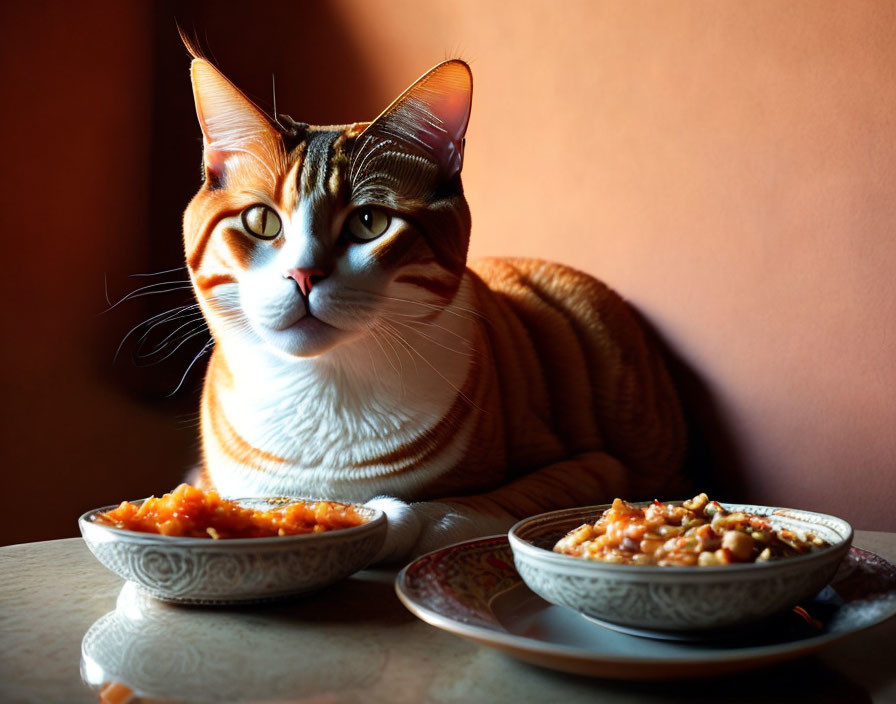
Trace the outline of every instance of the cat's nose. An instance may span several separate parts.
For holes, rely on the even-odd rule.
[[[289,270],[284,274],[285,278],[291,278],[296,281],[303,296],[307,297],[311,291],[314,284],[321,280],[325,276],[325,272],[319,268],[294,268]]]

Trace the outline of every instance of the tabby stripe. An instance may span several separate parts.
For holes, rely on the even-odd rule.
[[[343,180],[341,177],[341,166],[345,163],[346,159],[342,150],[346,140],[347,135],[342,131],[331,144],[327,172],[324,179],[327,190],[331,196],[336,197]]]
[[[217,445],[221,451],[237,464],[263,472],[268,471],[264,463],[272,463],[283,464],[289,462],[286,459],[254,447],[243,438],[235,429],[227,418],[214,390],[214,385],[208,383],[205,400],[207,415],[211,423],[211,429]]]
[[[570,323],[574,317],[559,304],[547,297],[539,284],[533,281],[528,271],[524,271],[510,263],[527,292],[545,308],[538,312],[533,305],[518,308],[518,315],[530,333],[541,367],[547,377],[552,425],[563,440],[570,454],[596,449],[599,445],[599,433],[593,419],[593,382],[584,352],[584,341],[580,332]],[[568,384],[573,380],[589,379],[589,385],[583,385],[577,381],[575,390],[569,389]]]
[[[196,287],[201,290],[205,291],[219,285],[231,283],[236,283],[235,279],[232,275],[220,273],[206,276],[196,276]]]
[[[228,227],[223,230],[222,234],[224,243],[227,247],[235,264],[244,270],[246,270],[250,267],[252,255],[257,245],[258,240],[248,237],[242,231]]]
[[[624,470],[617,461],[601,452],[589,452],[571,459],[547,466],[487,493],[473,497],[450,497],[446,502],[477,506],[482,499],[492,505],[488,513],[494,513],[495,506],[519,518],[555,509],[578,506],[590,503],[598,503],[621,488],[611,481],[613,475],[621,475]]]
[[[190,269],[195,270],[198,268],[212,233],[219,222],[227,218],[233,217],[242,212],[242,208],[231,208],[217,213],[207,222],[203,226],[199,237],[187,259],[187,263]]]
[[[660,463],[654,455],[655,447],[663,444],[647,434],[657,426],[646,422],[652,418],[658,420],[667,416],[657,412],[651,390],[657,387],[652,381],[661,377],[665,372],[657,367],[645,371],[645,366],[650,366],[644,358],[647,351],[646,346],[632,345],[625,358],[612,339],[620,337],[634,339],[643,335],[621,300],[615,298],[603,284],[590,280],[585,294],[591,307],[599,312],[600,334],[583,329],[577,316],[570,316],[570,323],[576,331],[582,347],[592,362],[588,365],[590,383],[595,392],[593,396],[592,415],[605,426],[608,450],[640,474],[653,473]],[[613,336],[606,333],[607,328],[616,332]],[[656,431],[661,434],[666,430],[660,426]],[[651,383],[641,383],[642,379]]]
[[[446,499],[441,499],[440,502],[460,505],[472,510],[480,514],[499,516],[507,513],[507,509],[503,505],[487,494],[481,494],[472,496],[451,497]]]
[[[316,190],[324,190],[325,180],[328,168],[330,149],[335,139],[335,133],[323,131],[311,132],[306,144],[305,153],[301,173],[301,191],[306,194],[310,194]]]
[[[548,405],[548,393],[542,371],[538,365],[532,347],[533,341],[511,307],[506,296],[499,297],[492,295],[488,285],[476,272],[470,271],[469,276],[473,280],[476,306],[490,323],[486,329],[486,335],[496,367],[500,372],[497,376],[501,414],[505,421],[504,450],[512,469],[524,470],[539,459],[520,454],[515,444],[519,439],[520,410],[530,406],[537,418]],[[496,287],[499,279],[509,279],[511,271],[506,262],[499,260],[482,260],[476,263],[484,269],[483,273]],[[502,282],[499,290],[507,290],[509,286]],[[516,462],[525,463],[527,467],[515,467]],[[518,380],[525,380],[524,385]]]
[[[355,466],[359,467],[384,466],[394,465],[392,469],[374,479],[380,479],[386,476],[395,476],[408,472],[450,446],[450,440],[456,433],[465,417],[469,413],[471,405],[470,396],[476,388],[478,379],[478,365],[472,365],[460,393],[456,397],[451,407],[439,422],[417,438],[409,443],[385,454],[363,461]]]
[[[589,368],[584,355],[581,336],[564,315],[562,309],[551,304],[535,286],[529,291],[548,308],[551,321],[546,314],[542,319],[523,320],[527,327],[536,330],[535,350],[548,382],[547,386],[551,399],[550,407],[553,427],[564,443],[568,451],[573,453],[596,449],[600,446],[598,429],[592,419],[593,386]],[[568,386],[575,379],[576,393]],[[587,380],[588,384],[581,384],[581,380]],[[550,331],[550,337],[543,336]]]
[[[407,228],[376,246],[371,255],[383,269],[397,269],[401,263],[407,259],[412,251],[419,246],[425,244],[415,228]]]

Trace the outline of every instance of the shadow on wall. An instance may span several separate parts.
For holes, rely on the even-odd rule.
[[[688,432],[687,447],[683,471],[693,493],[706,492],[713,500],[741,502],[747,489],[747,475],[735,434],[725,419],[723,411],[705,378],[675,350],[643,313],[632,306],[637,318],[665,360],[667,368],[680,398],[683,413]],[[666,496],[662,497],[639,497],[645,500],[653,499],[668,500],[689,497]]]

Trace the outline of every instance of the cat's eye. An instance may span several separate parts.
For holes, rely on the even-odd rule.
[[[267,240],[276,238],[280,234],[281,228],[281,222],[279,217],[275,211],[268,206],[261,204],[256,204],[245,209],[242,213],[242,221],[245,228],[249,233],[258,238]]]
[[[366,207],[359,210],[352,215],[348,223],[348,228],[352,236],[360,240],[371,240],[381,235],[388,229],[390,222],[390,217],[380,209],[370,207]]]

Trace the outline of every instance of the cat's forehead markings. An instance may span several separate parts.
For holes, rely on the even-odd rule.
[[[304,195],[308,195],[316,191],[324,192],[329,170],[330,156],[333,145],[341,132],[326,130],[315,130],[310,133],[306,142],[305,153],[300,174],[299,191]]]
[[[349,161],[343,149],[348,136],[347,132],[342,132],[333,143],[329,165],[330,173],[327,183],[328,193],[335,199],[338,195],[343,182],[343,170]]]

